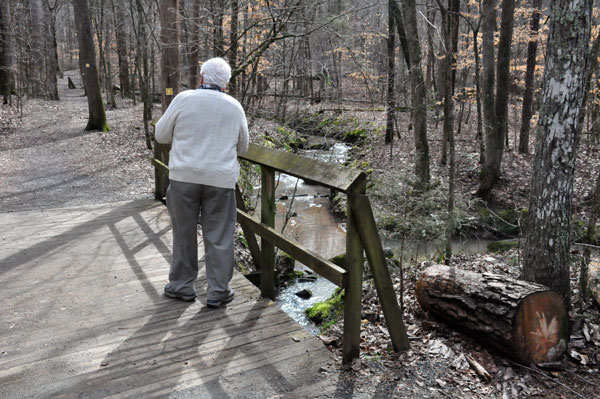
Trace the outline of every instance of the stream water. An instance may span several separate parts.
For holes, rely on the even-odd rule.
[[[336,222],[331,211],[331,204],[329,198],[330,190],[323,187],[305,184],[301,179],[283,174],[276,177],[276,216],[275,229],[281,232],[287,215],[291,215],[282,234],[323,257],[328,259],[345,252],[345,225]],[[276,300],[277,304],[289,315],[313,334],[317,334],[319,330],[304,314],[304,310],[318,302],[328,299],[337,286],[320,276],[314,281],[296,281],[281,290]],[[401,256],[405,262],[424,259],[435,255],[439,250],[439,243],[419,241],[409,241],[402,243],[398,240],[382,239],[383,246],[391,248],[397,258]],[[315,150],[303,151],[301,155],[315,158],[322,161],[342,163],[346,160],[349,147],[342,143],[335,143],[327,150]],[[484,253],[490,241],[473,239],[455,239],[452,244],[453,253],[469,254]],[[313,295],[308,299],[302,299],[295,294],[304,289],[309,289]],[[296,261],[295,269],[306,272],[310,270]]]

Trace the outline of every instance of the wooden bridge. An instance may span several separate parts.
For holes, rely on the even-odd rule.
[[[172,248],[171,224],[166,208],[160,201],[144,200],[70,208],[0,213],[0,301],[3,311],[0,315],[0,398],[158,398],[169,397],[210,398],[307,398],[336,397],[336,374],[323,378],[320,370],[332,360],[329,352],[319,340],[308,333],[265,297],[274,297],[274,246],[281,248],[345,290],[343,360],[346,364],[359,355],[360,337],[363,247],[369,260],[394,349],[407,349],[408,341],[377,233],[368,198],[364,195],[365,179],[364,173],[252,145],[243,159],[261,166],[261,221],[247,214],[238,190],[238,216],[255,262],[261,271],[261,290],[236,272],[231,283],[237,294],[233,302],[218,310],[208,310],[203,294],[193,304],[174,301],[163,296],[163,288],[167,281]],[[274,230],[274,175],[278,171],[317,183],[348,195],[348,214],[345,267],[340,267],[289,240]],[[160,183],[169,169],[159,159],[153,159],[157,170],[157,194],[162,193]],[[204,268],[200,268],[198,287],[200,294],[205,286]],[[255,235],[261,236],[260,248]]]
[[[237,293],[235,300],[225,308],[210,310],[204,306],[205,298],[201,295],[195,303],[185,303],[165,298],[162,291],[167,279],[172,243],[170,220],[165,206],[157,201],[142,200],[102,205],[20,212],[0,213],[0,305],[0,398],[167,398],[309,398],[327,396],[336,390],[334,378],[322,379],[318,370],[331,360],[329,352],[318,339],[310,335],[269,300],[261,299],[260,292],[240,274],[235,274],[232,283]],[[201,294],[204,278],[200,274],[198,285]]]

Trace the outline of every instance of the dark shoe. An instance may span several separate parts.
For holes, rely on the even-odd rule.
[[[234,293],[232,290],[228,295],[228,296],[223,299],[215,300],[217,299],[208,299],[207,302],[207,307],[210,308],[217,308],[224,304],[231,302],[234,298]]]
[[[166,289],[164,291],[165,296],[169,297],[169,298],[181,300],[186,302],[190,302],[194,301],[197,295],[196,294],[190,295],[180,295],[172,293]]]

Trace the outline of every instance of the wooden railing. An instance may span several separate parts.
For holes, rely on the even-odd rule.
[[[367,177],[364,172],[256,145],[250,144],[248,152],[239,158],[261,166],[261,220],[249,215],[245,207],[240,191],[236,187],[237,203],[237,219],[243,230],[253,259],[261,275],[260,287],[262,296],[275,299],[275,247],[279,248],[317,273],[344,289],[344,315],[343,360],[346,364],[360,355],[361,302],[363,267],[363,248],[367,255],[394,349],[398,351],[407,349],[409,345],[405,328],[377,230],[369,199],[365,194]],[[345,267],[340,267],[285,237],[274,230],[275,212],[275,171],[290,175],[331,189],[346,194],[348,198],[347,214]],[[162,172],[168,173],[168,167],[158,159],[153,159],[154,166]],[[261,236],[260,246],[255,236]]]

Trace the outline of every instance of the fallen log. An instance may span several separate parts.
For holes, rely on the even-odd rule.
[[[416,287],[417,299],[424,310],[498,350],[527,364],[548,363],[560,358],[566,349],[569,336],[569,320],[565,302],[561,295],[544,286],[514,279],[501,275],[490,273],[476,273],[440,265],[433,265],[422,272]]]
[[[587,269],[588,273],[587,283],[589,292],[590,292],[598,304],[600,306],[600,261],[593,259],[591,259]]]

